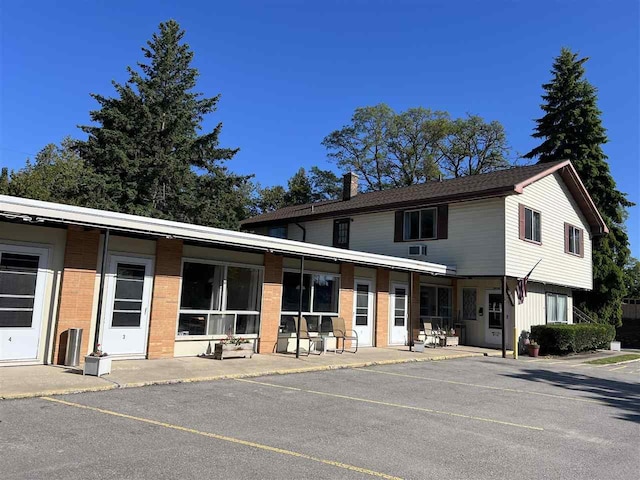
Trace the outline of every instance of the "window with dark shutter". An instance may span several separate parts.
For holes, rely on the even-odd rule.
[[[584,234],[583,230],[579,228],[569,224],[565,223],[565,230],[564,234],[565,240],[565,253],[566,253],[582,257],[584,256],[584,238],[583,240]]]
[[[528,241],[535,243],[541,243],[541,213],[521,204],[519,206],[519,238]]]
[[[350,219],[340,219],[334,221],[333,238],[333,246],[335,247],[349,249],[349,231]]]

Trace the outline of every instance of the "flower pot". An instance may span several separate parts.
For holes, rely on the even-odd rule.
[[[528,345],[528,352],[529,356],[534,357],[538,357],[539,353],[539,349],[540,349],[539,345]]]
[[[112,358],[108,356],[104,356],[100,357],[87,355],[85,358],[85,364],[83,374],[86,375],[100,376],[105,375],[110,373],[111,369],[112,362]]]
[[[226,343],[225,344],[219,343],[215,344],[214,351],[214,359],[223,360],[221,359],[232,357],[247,357],[252,358],[254,351],[254,341],[249,343],[240,343],[242,344]]]

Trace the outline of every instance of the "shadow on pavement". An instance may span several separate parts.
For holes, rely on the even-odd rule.
[[[513,373],[505,374],[505,376],[540,383],[544,383],[565,389],[570,391],[587,393],[586,398],[597,400],[620,411],[619,419],[640,423],[640,384],[595,377],[579,373],[550,371],[539,369],[534,369]]]

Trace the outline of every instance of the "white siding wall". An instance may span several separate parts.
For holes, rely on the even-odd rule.
[[[523,194],[506,197],[506,245],[507,275],[520,278],[527,274],[538,260],[543,259],[531,276],[531,280],[585,289],[592,289],[592,273],[590,229],[573,198],[559,175],[554,173],[526,187]],[[541,212],[541,246],[519,239],[519,203]],[[564,253],[564,222],[572,224],[584,230],[584,258]]]

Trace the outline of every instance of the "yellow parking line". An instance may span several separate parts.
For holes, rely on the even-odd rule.
[[[421,376],[382,371],[382,370],[360,369],[354,371],[369,373],[382,374],[410,378],[419,379],[450,384],[463,386],[467,386],[492,390],[502,391],[512,393],[519,393],[529,395],[534,395],[557,398],[581,402],[601,404],[602,402],[596,400],[588,399],[538,392],[534,392],[527,390],[508,388],[469,383],[451,380],[446,380]]]
[[[452,412],[443,411],[432,409],[405,405],[350,396],[346,395],[304,389],[246,379],[234,379],[237,381],[291,390],[318,395],[331,397],[354,401],[380,405],[410,410],[418,411],[431,414],[442,415],[492,423],[508,426],[539,431],[544,431],[542,427],[533,426],[504,421]]]
[[[402,480],[401,478],[372,470],[335,461],[320,458],[301,453],[257,443],[226,436],[202,431],[145,418],[125,414],[113,411],[48,397],[40,397],[44,400],[68,406],[92,411],[149,424],[161,427],[193,434],[254,448],[259,449],[312,461],[339,468],[389,480]]]

